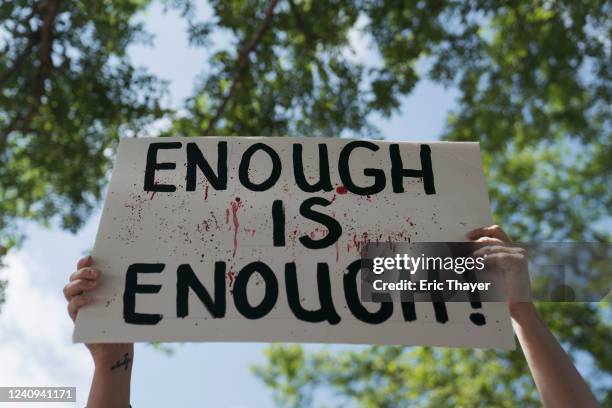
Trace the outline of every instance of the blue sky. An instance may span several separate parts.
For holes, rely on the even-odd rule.
[[[34,225],[27,225],[27,240],[21,248],[10,253],[6,260],[7,267],[0,271],[0,278],[9,278],[7,301],[0,316],[0,385],[54,385],[77,386],[78,406],[84,406],[93,369],[91,360],[84,346],[71,344],[72,323],[66,313],[66,307],[61,290],[78,259],[93,246],[100,214],[97,210],[79,233],[74,235],[55,228],[49,229]],[[143,344],[137,344],[132,386],[132,403],[134,407],[199,406],[230,407],[264,407],[273,405],[270,392],[249,373],[251,364],[264,362],[263,350],[266,344],[205,344],[174,345],[175,354],[169,357]],[[206,66],[206,59],[210,52],[188,47],[184,23],[175,12],[163,13],[159,6],[155,6],[143,17],[148,31],[155,35],[154,47],[136,46],[129,50],[135,63],[170,81],[171,106],[179,106],[182,99],[190,95],[194,79]],[[424,80],[402,104],[401,110],[388,120],[372,116],[373,123],[380,129],[380,136],[395,140],[437,140],[444,127],[446,115],[454,106],[455,93]],[[368,41],[356,29],[351,35],[356,59],[377,58],[368,48]],[[213,42],[227,40],[223,38],[213,38]],[[199,15],[206,15],[206,10],[199,10]]]

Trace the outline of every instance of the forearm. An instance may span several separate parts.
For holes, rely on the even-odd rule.
[[[524,353],[534,380],[545,406],[550,407],[597,407],[598,403],[584,380],[574,366],[569,357],[541,319],[532,303],[520,303],[511,308],[514,328]]]
[[[130,386],[133,356],[133,352],[130,352],[104,359],[95,362],[95,369],[87,405],[88,408],[109,407],[130,407]]]

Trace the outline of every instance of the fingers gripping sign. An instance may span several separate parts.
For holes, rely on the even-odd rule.
[[[516,246],[512,246],[509,238],[500,226],[495,225],[472,230],[466,234],[467,238],[479,243],[487,244],[474,251],[473,256],[484,258],[486,266],[482,278],[487,281],[493,282],[495,286],[503,289],[504,296],[511,308],[515,303],[524,302],[531,302],[531,290],[527,254],[524,248]]]
[[[78,261],[77,266],[77,271],[71,274],[69,278],[69,283],[63,288],[63,293],[68,303],[68,312],[73,321],[75,321],[79,309],[89,304],[93,299],[90,293],[96,286],[98,282],[97,280],[100,275],[99,271],[92,268],[91,267],[93,261],[90,255]]]

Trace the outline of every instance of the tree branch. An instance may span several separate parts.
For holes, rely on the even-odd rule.
[[[58,13],[61,0],[41,0],[35,7],[41,11],[42,23],[38,30],[40,41],[38,52],[38,65],[36,73],[34,89],[32,93],[32,101],[24,114],[18,114],[15,118],[0,134],[0,140],[3,148],[10,133],[16,130],[22,130],[27,127],[40,106],[42,98],[45,92],[45,83],[49,76],[53,67],[52,58],[52,53],[54,34],[54,24]]]
[[[229,103],[235,92],[237,84],[241,81],[244,72],[249,64],[249,54],[254,51],[269,27],[272,19],[274,10],[279,0],[271,0],[266,8],[264,17],[259,26],[249,39],[240,50],[236,64],[234,75],[228,92],[223,98],[219,106],[209,122],[207,127],[204,132],[204,135],[209,135],[225,112]]]
[[[0,76],[0,88],[5,84],[3,83],[16,73],[26,60],[33,48],[35,43],[38,39],[38,32],[31,32],[30,23],[36,12],[37,7],[32,7],[31,11],[25,19],[23,24],[26,28],[27,34],[27,42],[21,53],[16,56],[14,64],[3,73]],[[14,39],[20,35],[17,31],[18,22],[12,31],[13,39]]]
[[[289,0],[290,9],[296,22],[297,27],[303,34],[306,41],[307,45],[312,45],[312,50],[306,47],[304,52],[309,54],[320,73],[325,73],[325,67],[321,63],[319,59],[316,54],[316,42],[320,37],[312,31],[310,27],[304,19],[294,1],[295,0]]]
[[[13,66],[9,68],[4,72],[0,76],[0,87],[4,85],[4,82],[10,78],[10,77],[16,73],[23,64],[31,52],[33,48],[34,44],[34,40],[29,40],[22,52],[16,57]]]

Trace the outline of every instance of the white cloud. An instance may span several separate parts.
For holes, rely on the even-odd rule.
[[[343,56],[350,61],[357,63],[363,63],[370,67],[377,67],[381,66],[381,57],[373,42],[373,38],[365,30],[370,21],[366,14],[361,14],[358,18],[354,25],[349,31],[347,35],[349,40],[349,46],[343,50]]]
[[[6,293],[6,302],[2,307],[0,318],[0,386],[77,386],[77,406],[84,406],[89,388],[93,366],[89,353],[83,345],[71,343],[72,324],[66,312],[66,303],[61,292],[61,287],[43,287],[40,283],[54,280],[44,279],[47,275],[57,272],[49,270],[43,265],[36,265],[26,258],[24,252],[17,252],[8,256],[5,260],[7,266],[0,273],[0,277],[9,281]],[[39,404],[22,403],[23,407],[41,405]]]

